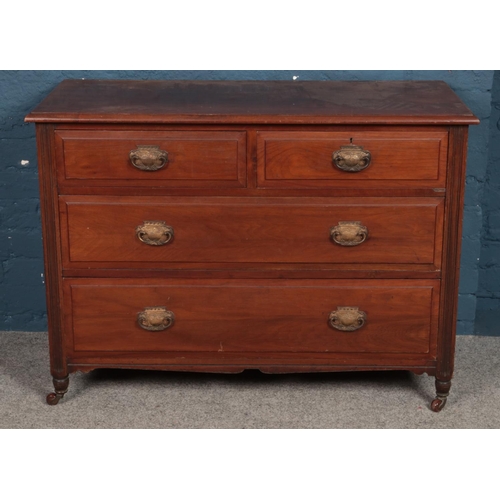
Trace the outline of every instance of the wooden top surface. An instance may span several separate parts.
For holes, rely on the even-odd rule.
[[[461,101],[445,82],[439,81],[181,81],[82,80],[64,80],[25,119],[30,122],[133,123],[173,123],[194,124],[199,123],[272,124],[475,124],[480,122]]]

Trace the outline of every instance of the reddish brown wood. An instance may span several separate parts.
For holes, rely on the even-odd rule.
[[[367,197],[431,197],[442,198],[446,192],[446,188],[426,188],[416,189],[399,187],[391,188],[377,188],[363,187],[357,188],[353,187],[349,188],[336,187],[324,188],[317,187],[313,188],[288,188],[284,189],[274,188],[251,188],[247,189],[233,188],[215,188],[211,189],[191,188],[171,188],[160,186],[153,188],[136,186],[104,187],[100,186],[90,187],[81,184],[77,186],[62,186],[59,191],[60,194],[77,195],[83,195],[150,196],[177,196],[190,197],[217,196],[230,196],[242,198],[311,197],[352,197],[356,198]],[[254,184],[252,179],[249,184]]]
[[[69,372],[105,367],[238,373],[249,368],[271,373],[403,369],[436,376],[437,395],[431,409],[440,411],[450,390],[453,367],[467,125],[479,122],[443,82],[160,82],[65,81],[26,119],[37,123],[48,308],[51,367],[56,391],[47,397],[50,404],[56,404],[67,390]],[[336,171],[330,153],[351,139],[372,152],[372,165],[357,174]],[[141,144],[156,145],[170,152],[169,166],[156,172],[141,172],[128,162],[129,150]],[[339,247],[329,239],[329,228],[344,220],[358,220],[369,228],[369,238],[358,247]],[[172,244],[152,248],[138,241],[134,229],[147,220],[163,220],[176,229]],[[135,320],[142,307],[175,308],[175,325],[162,332],[140,329]],[[365,325],[353,332],[340,332],[327,324],[330,312],[344,306],[358,307],[368,315]]]
[[[74,186],[145,187],[241,187],[246,186],[246,135],[244,131],[235,132],[221,131],[142,131],[62,130],[56,132],[59,180],[60,185]],[[168,163],[158,171],[143,171],[133,166],[129,157],[131,151],[144,144],[157,146],[168,153]]]
[[[306,81],[250,81],[230,82],[208,81],[154,81],[66,80],[61,83],[39,106],[28,115],[27,121],[115,123],[212,123],[335,124],[363,124],[367,123],[384,124],[465,124],[478,123],[477,119],[444,82],[419,81],[358,82]]]
[[[376,357],[371,353],[352,353],[348,356],[344,353],[306,353],[294,352],[282,353],[260,352],[249,352],[242,354],[235,352],[230,353],[196,352],[159,352],[155,353],[138,351],[134,352],[118,351],[114,352],[90,351],[74,352],[68,359],[68,366],[93,366],[97,368],[110,367],[124,367],[133,368],[137,366],[144,367],[149,365],[153,369],[161,369],[164,365],[166,370],[172,370],[174,366],[185,367],[205,366],[230,367],[234,369],[259,369],[264,366],[268,371],[273,366],[298,366],[311,367],[317,365],[323,367],[322,371],[343,371],[343,367],[358,367],[362,370],[374,369],[378,370],[395,369],[404,370],[414,367],[420,369],[425,365],[428,369],[435,368],[435,360],[429,355],[407,354],[396,353],[390,354],[379,353]],[[328,365],[331,370],[324,370]]]
[[[446,199],[445,216],[446,223],[443,246],[444,250],[443,269],[445,276],[443,283],[441,302],[440,330],[441,334],[439,339],[436,378],[436,385],[438,397],[432,404],[433,411],[440,411],[444,405],[450,389],[454,368],[454,359],[456,332],[461,245],[463,206],[465,184],[467,141],[468,131],[467,127],[455,127],[450,135],[450,167],[454,175],[448,175],[447,184],[448,195]],[[448,387],[440,393],[440,386]]]
[[[172,278],[260,279],[370,279],[374,278],[397,279],[419,278],[424,279],[441,278],[441,270],[435,270],[434,265],[403,265],[398,269],[392,264],[358,264],[354,266],[350,264],[295,264],[261,263],[244,265],[240,263],[183,263],[181,268],[164,269],[152,268],[152,263],[135,263],[136,267],[123,269],[95,268],[75,268],[63,269],[62,273],[63,277],[104,277],[123,278],[134,277],[167,279]]]
[[[113,365],[113,361],[107,360],[105,364],[101,365],[95,361],[90,364],[69,364],[71,372],[80,372],[87,373],[99,368],[110,368],[133,369],[167,371],[213,373],[226,373],[236,374],[241,373],[247,369],[259,370],[263,373],[270,374],[307,373],[332,372],[369,371],[382,371],[407,370],[419,375],[426,373],[429,375],[434,375],[435,369],[433,365],[416,365],[414,359],[407,364],[368,365],[361,364],[355,365],[328,365],[313,364],[309,365],[305,364],[292,364],[280,365],[273,361],[274,364],[267,365],[263,363],[251,365],[247,358],[243,364],[239,365],[195,364],[193,365],[167,364],[163,361],[159,364],[155,365],[148,359],[147,364],[141,365],[139,364],[127,365],[123,363]]]
[[[386,264],[392,266],[406,264],[434,264],[436,270],[440,268],[442,237],[442,200],[438,198],[367,198],[363,199],[343,198],[278,198],[274,199],[202,198],[170,198],[166,199],[134,197],[61,197],[61,220],[64,228],[63,249],[65,267],[91,267],[134,268],[136,263],[147,263],[156,268],[169,267],[187,262],[256,263],[262,262],[352,264]],[[330,230],[341,221],[360,221],[369,231],[367,240],[358,246],[342,246],[331,241]],[[162,246],[151,246],[139,240],[135,228],[144,221],[163,221],[174,230],[173,240]]]
[[[38,125],[36,130],[38,147],[38,163],[40,171],[39,179],[40,187],[40,199],[44,255],[44,271],[46,294],[49,337],[51,374],[55,380],[65,379],[68,375],[67,358],[64,348],[64,333],[62,325],[61,302],[62,290],[62,276],[60,234],[58,212],[56,170],[54,151],[54,137],[52,124]]]
[[[360,187],[441,187],[445,187],[448,140],[448,129],[423,128],[415,128],[409,131],[391,130],[380,131],[376,129],[369,131],[346,130],[341,132],[296,132],[292,131],[266,132],[258,132],[257,138],[258,158],[258,185],[262,187]],[[371,162],[367,168],[358,172],[346,172],[335,166],[332,160],[332,154],[350,143],[357,145],[371,153]]]
[[[170,284],[155,280],[65,280],[67,325],[72,331],[73,351],[114,351],[151,352],[172,351],[221,353],[278,352],[370,353],[375,356],[379,353],[430,353],[431,331],[436,331],[439,293],[439,281],[355,280],[350,281],[272,280],[231,281],[205,280],[170,280]],[[329,314],[339,306],[356,306],[366,313],[367,321],[359,330],[348,332],[335,330],[328,323]],[[163,331],[146,331],[139,326],[137,316],[145,307],[164,306],[175,314],[175,324]]]

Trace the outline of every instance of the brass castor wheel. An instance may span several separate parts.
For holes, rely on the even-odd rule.
[[[437,397],[439,398],[434,399],[431,404],[431,410],[435,412],[440,412],[444,407],[446,403],[446,398],[441,398]]]
[[[51,393],[47,395],[46,402],[50,405],[57,405],[59,401],[63,396],[63,394]]]
[[[64,378],[60,379],[53,377],[53,381],[55,392],[49,393],[46,398],[47,404],[52,405],[57,405],[60,400],[68,390],[69,380],[69,375]]]
[[[451,386],[451,380],[441,380],[436,378],[435,382],[436,392],[436,398],[432,402],[430,407],[432,411],[436,412],[440,412],[444,407],[446,403],[450,390]]]

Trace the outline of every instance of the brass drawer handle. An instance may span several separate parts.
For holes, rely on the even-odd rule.
[[[368,236],[368,230],[366,226],[362,225],[360,221],[339,221],[338,225],[331,228],[330,231],[330,238],[336,243],[342,246],[355,246],[364,242]]]
[[[363,147],[350,144],[351,145],[341,146],[340,150],[334,152],[332,156],[333,162],[337,168],[347,172],[358,172],[367,168],[371,161],[371,153],[367,150],[363,149]]]
[[[156,246],[164,245],[170,242],[174,235],[174,231],[172,227],[167,225],[164,221],[144,221],[143,224],[136,227],[136,233],[139,240],[149,245]]]
[[[359,329],[364,326],[367,316],[364,311],[360,311],[358,307],[337,307],[337,310],[331,312],[329,316],[329,324],[334,328],[341,331],[354,331]]]
[[[157,146],[151,145],[138,145],[136,150],[131,150],[129,155],[132,165],[137,168],[144,171],[155,171],[161,169],[168,161],[168,152],[161,149]]]
[[[172,326],[175,321],[175,316],[173,312],[168,310],[164,307],[146,307],[145,309],[137,314],[137,321],[140,327],[148,331],[162,331]]]

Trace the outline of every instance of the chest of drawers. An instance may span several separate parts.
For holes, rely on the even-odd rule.
[[[435,376],[437,395],[430,407],[437,412],[444,406],[452,381],[467,128],[478,121],[444,82],[219,82],[65,80],[26,118],[37,125],[51,364],[55,390],[46,400],[55,405],[67,391],[70,372],[106,367],[237,373],[249,368],[269,373],[365,370],[408,370]]]

